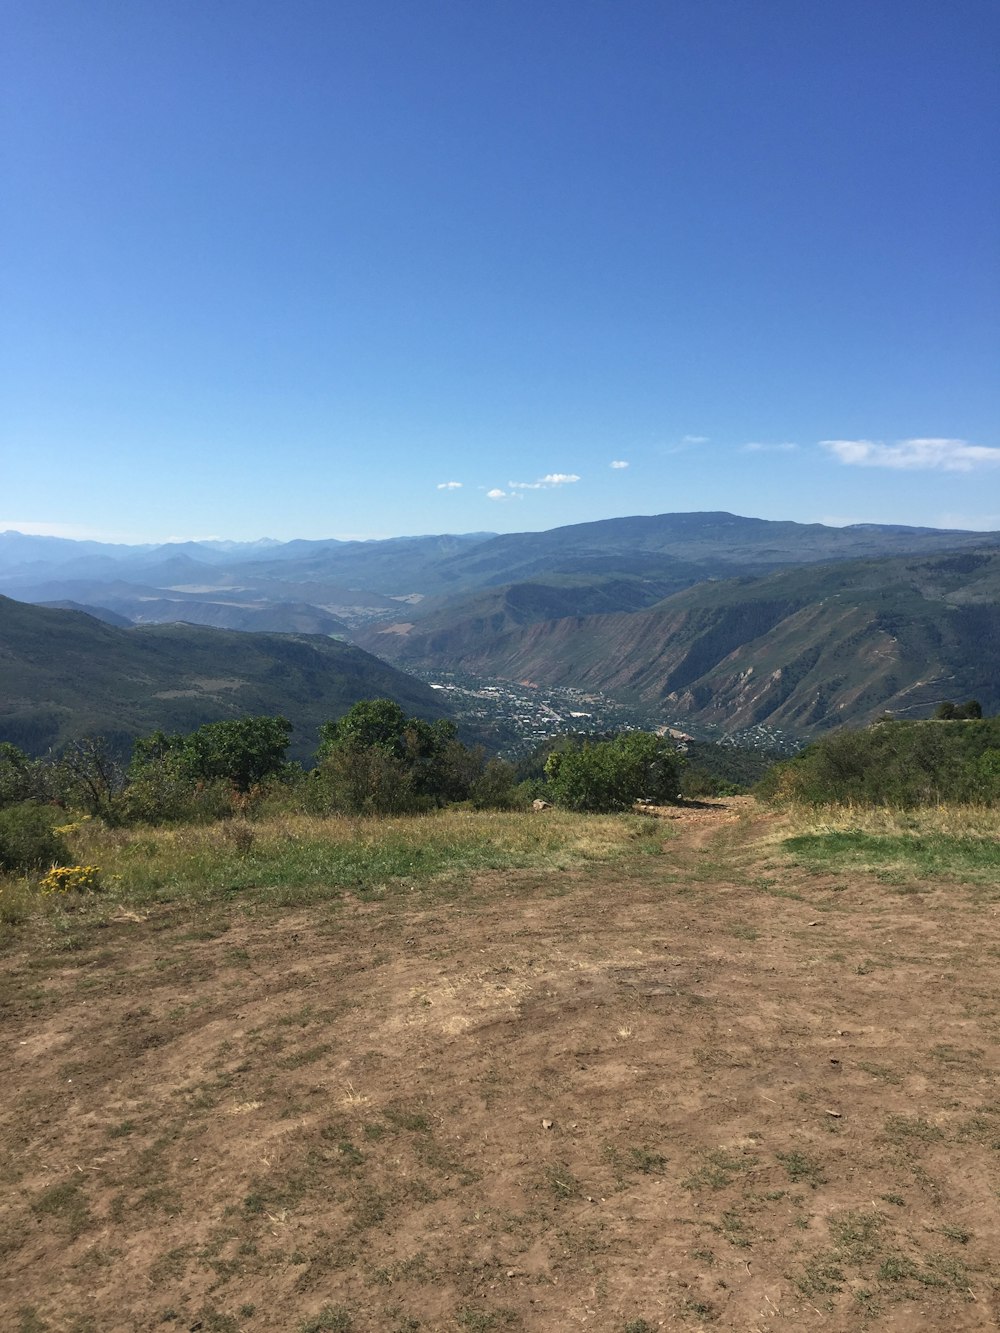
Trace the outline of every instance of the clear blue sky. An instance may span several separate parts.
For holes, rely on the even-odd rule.
[[[0,348],[0,527],[117,539],[382,536],[421,532],[535,529],[630,513],[722,509],[765,517],[1000,528],[1000,216],[997,0],[157,0],[7,0],[1,21],[3,333]]]

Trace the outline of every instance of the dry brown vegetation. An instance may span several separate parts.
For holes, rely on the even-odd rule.
[[[661,814],[662,855],[540,860],[535,866],[452,874],[382,895],[348,893],[295,906],[184,900],[90,915],[61,908],[19,927],[4,959],[0,1326],[14,1330],[353,1330],[357,1333],[574,1329],[643,1333],[656,1329],[989,1330],[1000,1320],[1000,1019],[1000,890],[981,875],[928,878],[898,865],[878,872],[794,857],[783,843],[789,817],[764,814],[746,797]]]

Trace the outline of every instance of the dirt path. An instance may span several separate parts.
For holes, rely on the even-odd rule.
[[[427,891],[373,905],[348,899],[306,913],[165,914],[82,933],[64,953],[28,949],[9,959],[4,981],[0,1327],[16,1330],[421,1330],[727,1330],[993,1329],[1000,1318],[1000,1139],[997,905],[962,887],[898,893],[869,878],[812,877],[775,856],[752,802],[735,800],[666,813],[664,855],[580,872],[478,876],[453,893]]]

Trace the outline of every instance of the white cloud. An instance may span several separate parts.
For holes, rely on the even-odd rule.
[[[447,482],[437,484],[437,490],[448,491],[462,489],[463,483],[455,481],[449,481]]]
[[[698,435],[684,435],[681,440],[681,444],[690,446],[704,444],[709,442],[710,437]]]
[[[551,473],[531,483],[518,482],[512,481],[508,483],[510,489],[519,491],[530,490],[547,489],[577,482],[581,479],[575,474]]]
[[[610,468],[616,470],[621,470],[629,467],[629,462],[622,460],[613,460],[610,464]]]
[[[798,445],[792,442],[772,443],[750,442],[742,445],[742,451],[747,452],[773,452],[786,453],[798,450]]]
[[[488,498],[495,501],[501,501],[521,498],[510,494],[499,488],[494,488],[486,492]]]
[[[819,442],[842,463],[853,466],[886,468],[898,470],[936,470],[968,472],[981,467],[1000,466],[1000,448],[973,445],[963,440],[943,438],[910,438],[890,445],[880,441],[858,440],[826,440]]]

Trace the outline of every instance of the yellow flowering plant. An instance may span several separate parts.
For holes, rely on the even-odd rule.
[[[46,895],[94,892],[101,889],[100,868],[96,866],[59,866],[53,865],[40,883],[41,892]]]

